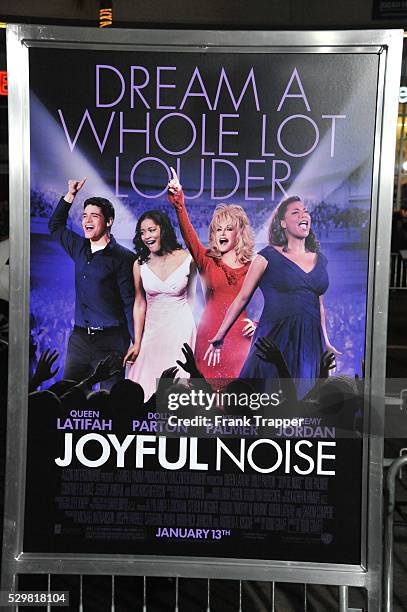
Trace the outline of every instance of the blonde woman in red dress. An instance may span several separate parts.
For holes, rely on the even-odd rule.
[[[255,325],[248,317],[247,312],[243,311],[232,327],[225,340],[223,356],[225,356],[221,363],[217,360],[205,361],[204,357],[208,349],[209,343],[222,321],[228,308],[238,294],[240,290],[254,254],[254,236],[247,215],[241,206],[220,204],[215,210],[209,228],[208,249],[201,243],[186,210],[183,191],[175,171],[171,168],[173,177],[168,186],[168,198],[175,208],[183,237],[204,282],[206,298],[206,304],[197,331],[195,355],[199,370],[207,379],[233,379],[238,377],[251,345],[250,339],[255,330]]]

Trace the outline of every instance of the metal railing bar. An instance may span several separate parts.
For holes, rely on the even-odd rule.
[[[346,586],[340,586],[339,589],[339,612],[348,612],[348,587]]]
[[[288,604],[292,596],[296,598],[296,608],[301,609],[306,612],[316,605],[318,609],[335,609],[341,612],[364,612],[359,608],[349,608],[348,597],[349,586],[332,585],[329,589],[330,597],[321,589],[313,591],[309,583],[292,583],[286,582],[287,586],[296,586],[295,592],[287,591]],[[246,606],[276,612],[276,590],[279,584],[274,581],[266,582],[252,582],[241,579],[233,581],[232,588],[238,587],[238,607],[236,612],[243,612],[243,598],[245,598]],[[93,588],[87,582],[87,577],[95,574],[71,575],[79,580],[75,584],[79,586],[78,600],[78,612],[84,612],[86,603],[89,597],[93,598]],[[110,578],[110,584],[111,612],[115,612],[117,602],[120,598],[120,583],[116,580],[117,574],[111,574],[104,578]],[[174,603],[174,612],[180,612],[180,576],[174,576],[171,580],[175,584]],[[207,597],[206,612],[211,612],[211,606],[213,602],[213,579],[206,579]],[[147,612],[147,576],[142,576],[143,584],[142,611]],[[47,591],[52,593],[52,587],[58,590],[57,583],[54,583],[54,577],[58,578],[58,574],[47,573]],[[397,474],[400,467],[400,460],[396,465],[392,465],[393,474]],[[195,605],[199,605],[199,598],[194,599],[193,593],[187,591]],[[230,594],[227,587],[223,595],[230,603]],[[72,594],[73,598],[71,605],[73,606],[77,596],[76,588]],[[53,609],[51,604],[47,604],[47,612]],[[407,455],[402,457],[403,463],[407,463]],[[155,606],[154,596],[149,604]],[[392,608],[383,610],[385,612],[392,612]],[[107,593],[102,596],[108,600],[109,596]],[[313,585],[325,588],[329,585]],[[217,607],[221,602],[216,598],[217,603]],[[169,578],[162,577],[163,582]],[[18,605],[12,609],[19,610]],[[393,514],[396,507],[394,503]],[[396,554],[393,559],[397,559]],[[390,494],[390,502],[392,498]]]
[[[394,265],[393,272],[393,281],[392,285],[395,286],[396,286],[397,276],[398,256],[395,257],[394,258],[392,254],[392,264]]]
[[[115,577],[113,574],[111,577],[111,612],[115,612]]]
[[[143,612],[147,612],[147,581],[146,583],[147,577],[145,576],[143,576]]]
[[[407,290],[407,274],[406,261],[401,257],[399,253],[392,253],[391,256],[390,279],[390,290]]]
[[[393,551],[394,545],[393,541],[394,523],[395,499],[395,483],[398,472],[403,466],[407,464],[407,456],[402,456],[395,460],[390,467],[387,474],[386,483],[386,514],[384,540],[384,612],[393,612]]]
[[[275,612],[275,583],[276,582],[272,581],[271,586],[271,612]]]
[[[49,594],[51,591],[51,575],[52,574],[48,573],[47,578],[47,590]],[[48,601],[47,606],[47,612],[51,612],[51,603],[52,602]]]
[[[175,612],[179,612],[179,578],[178,575],[175,579]]]
[[[79,612],[83,612],[83,576],[82,573],[79,577]]]

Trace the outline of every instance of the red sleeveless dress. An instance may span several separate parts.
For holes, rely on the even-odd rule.
[[[233,379],[237,378],[248,354],[251,344],[251,339],[243,336],[242,331],[247,323],[243,320],[249,317],[244,309],[226,336],[221,353],[220,364],[209,367],[207,363],[203,358],[209,346],[209,340],[213,338],[220,326],[228,308],[238,294],[241,288],[250,264],[247,263],[236,269],[228,266],[221,261],[207,255],[208,250],[200,241],[191,223],[182,198],[175,206],[182,234],[186,244],[196,264],[204,283],[206,296],[206,304],[198,326],[195,353],[197,364],[199,369],[206,379]]]

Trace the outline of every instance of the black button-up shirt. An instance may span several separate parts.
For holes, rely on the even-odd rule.
[[[89,240],[68,229],[66,225],[71,205],[61,198],[49,221],[48,227],[53,238],[58,241],[75,263],[75,287],[76,291],[75,306],[75,324],[81,327],[107,327],[127,326],[131,338],[133,338],[133,318],[132,314],[135,295],[133,275],[133,265],[136,255],[116,242],[112,234],[109,242],[103,250],[92,253]]]

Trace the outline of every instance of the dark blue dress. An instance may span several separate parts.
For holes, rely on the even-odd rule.
[[[314,384],[319,374],[320,359],[324,348],[324,341],[321,322],[319,297],[327,290],[329,283],[327,271],[327,259],[322,253],[318,253],[314,268],[308,273],[273,247],[269,246],[258,253],[269,262],[258,284],[264,296],[264,308],[253,339],[252,347],[240,373],[240,378],[264,380],[263,389],[268,391],[276,388],[277,371],[274,365],[263,360],[256,355],[255,343],[257,338],[266,336],[275,342],[282,352],[291,375],[295,379],[299,398],[303,397]]]

